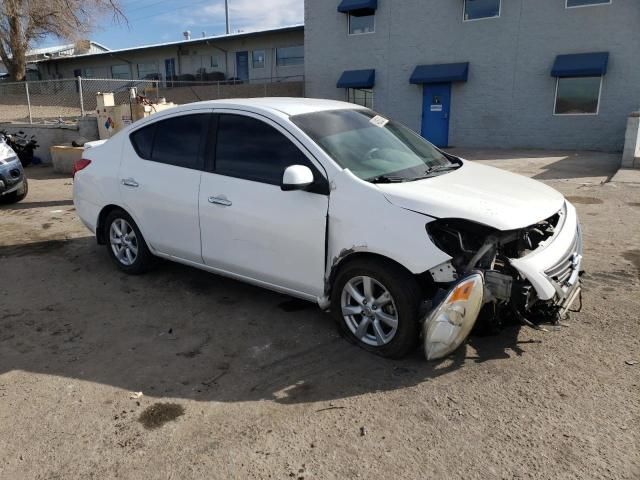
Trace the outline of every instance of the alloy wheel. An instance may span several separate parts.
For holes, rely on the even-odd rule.
[[[124,218],[116,218],[111,224],[109,234],[110,245],[116,259],[125,266],[130,266],[135,263],[138,253],[138,242],[135,231],[131,225]]]
[[[387,288],[374,278],[367,276],[358,276],[352,278],[344,285],[341,297],[341,305],[342,315],[347,326],[356,338],[367,345],[379,347],[388,344],[394,337],[397,331],[399,318],[393,297]]]

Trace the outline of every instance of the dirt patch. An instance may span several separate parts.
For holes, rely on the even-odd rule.
[[[578,196],[567,196],[566,199],[572,203],[575,204],[603,204],[602,200],[594,197]]]
[[[161,427],[165,424],[176,419],[184,414],[185,410],[183,406],[175,403],[156,403],[146,408],[141,414],[138,420],[146,429],[156,429]]]
[[[627,202],[627,205],[634,207],[640,207],[640,202]]]
[[[640,250],[630,250],[623,253],[623,258],[628,261],[632,263],[637,271],[639,278],[640,276]]]

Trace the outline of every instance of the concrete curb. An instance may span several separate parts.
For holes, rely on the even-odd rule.
[[[610,182],[617,183],[623,183],[636,184],[640,185],[640,169],[636,168],[620,168],[616,173],[611,179]]]

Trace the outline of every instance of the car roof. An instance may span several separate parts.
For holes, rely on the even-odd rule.
[[[240,107],[256,111],[269,111],[289,116],[330,110],[363,108],[355,104],[339,101],[323,99],[307,98],[281,97],[262,97],[260,98],[249,98],[235,99],[215,100],[205,101],[182,105],[178,108],[187,110],[196,106],[200,107],[223,108],[236,108]]]

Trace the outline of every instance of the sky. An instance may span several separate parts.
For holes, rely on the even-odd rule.
[[[121,0],[121,5],[129,23],[120,25],[112,23],[110,18],[105,18],[101,28],[86,36],[112,49],[123,48],[142,45],[182,40],[184,31],[190,30],[193,38],[200,37],[204,31],[207,36],[225,33],[224,0]],[[304,0],[228,0],[230,13],[230,32],[257,30],[303,23],[304,11]],[[67,43],[67,41],[48,37],[40,46],[47,46]]]

